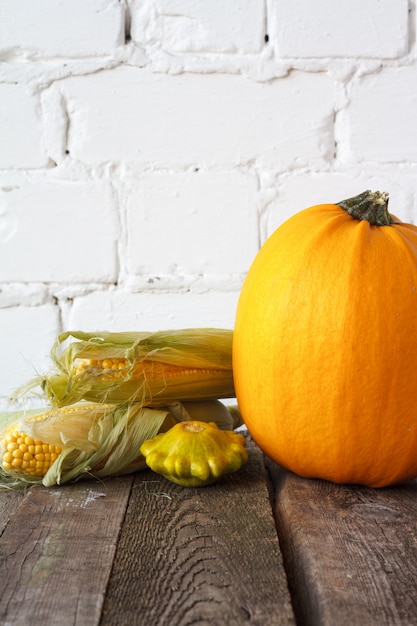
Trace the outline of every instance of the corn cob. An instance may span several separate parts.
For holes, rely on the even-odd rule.
[[[56,367],[56,371],[31,381],[24,391],[39,385],[53,405],[62,407],[84,400],[92,402],[118,403],[138,401],[144,406],[157,407],[178,400],[201,400],[234,397],[232,362],[232,331],[219,329],[188,329],[176,331],[161,331],[153,333],[90,333],[70,331],[60,334],[50,353]]]

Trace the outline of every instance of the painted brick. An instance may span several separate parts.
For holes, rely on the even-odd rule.
[[[257,83],[240,76],[213,74],[202,76],[195,74],[169,75],[153,74],[141,68],[123,67],[111,71],[66,81],[63,88],[77,113],[70,119],[69,148],[72,157],[94,164],[111,161],[155,162],[162,166],[207,162],[214,164],[245,163],[255,159],[274,168],[323,164],[333,151],[332,123],[334,98],[332,81],[323,74],[293,72],[287,78],[266,83]]]
[[[39,283],[34,284],[10,283],[0,284],[0,308],[5,308],[19,306],[39,306],[47,303],[51,301],[51,297],[48,291],[47,285]]]
[[[269,2],[271,27],[270,32],[278,54],[282,57],[346,57],[397,58],[407,53],[408,44],[408,0],[338,0],[337,5],[331,0],[272,0]]]
[[[396,68],[387,68],[377,74],[368,75],[354,82],[351,91],[351,102],[347,112],[347,120],[349,125],[350,151],[351,160],[359,161],[396,162],[417,161],[417,126],[416,122],[417,100],[417,69],[413,66]]]
[[[151,174],[143,176],[129,194],[127,230],[128,234],[127,261],[128,272],[136,274],[212,274],[227,275],[245,272],[258,249],[257,181],[254,176],[233,172],[196,172],[177,174]]]
[[[50,350],[60,330],[59,323],[59,314],[58,307],[50,305],[35,307],[22,306],[0,309],[0,343],[2,347],[3,357],[0,362],[0,398],[6,398],[17,388],[51,367],[52,363],[49,356]]]
[[[24,282],[77,281],[81,282],[96,281],[113,281],[116,275],[117,259],[116,245],[118,234],[118,229],[111,191],[107,183],[85,183],[45,182],[8,189],[0,189],[0,281],[9,282],[20,281]]]
[[[161,47],[170,52],[180,53],[207,52],[230,53],[251,53],[258,52],[264,44],[265,28],[265,13],[264,0],[252,0],[248,2],[244,0],[209,0],[152,0],[145,2],[146,10],[144,10],[144,2],[141,0],[132,4],[131,36],[133,40],[140,44],[157,41]]]
[[[75,299],[66,324],[67,328],[91,331],[107,330],[112,332],[129,330],[138,331],[173,329],[192,327],[216,327],[233,328],[238,295],[238,291],[221,292],[211,291],[200,293],[187,292],[183,293],[132,293],[120,290],[97,292]]]
[[[31,93],[27,86],[16,84],[0,84],[0,169],[17,168],[39,168],[47,166],[48,160],[45,150],[42,144],[42,124],[39,115],[39,105],[38,98]]]
[[[34,56],[59,56],[76,57],[109,53],[124,42],[124,13],[123,4],[115,0],[34,0],[3,0],[0,4],[0,50],[4,56],[8,55],[29,57]]]

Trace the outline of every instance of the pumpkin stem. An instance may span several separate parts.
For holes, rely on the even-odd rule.
[[[389,197],[388,193],[379,191],[373,192],[368,190],[358,195],[336,204],[343,209],[355,219],[362,220],[367,220],[372,225],[385,226],[395,223],[388,211],[388,203]]]

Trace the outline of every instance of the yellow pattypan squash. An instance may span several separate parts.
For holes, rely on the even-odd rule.
[[[140,453],[145,457],[146,463],[154,472],[162,475],[167,479],[182,486],[193,487],[205,486],[214,482],[224,475],[239,470],[249,457],[245,448],[245,438],[241,435],[230,430],[220,430],[216,423],[193,420],[179,423],[166,432],[161,433],[152,439],[145,441],[140,448]]]

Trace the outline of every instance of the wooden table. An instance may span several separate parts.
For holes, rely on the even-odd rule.
[[[61,487],[0,494],[0,626],[97,626],[183,626],[188,625],[241,626],[309,625],[352,626],[417,625],[417,483],[380,490],[334,485],[321,481],[300,479],[264,459],[258,448],[248,439],[249,462],[240,472],[225,477],[214,486],[196,489],[181,488],[148,471],[103,481],[89,480]]]

